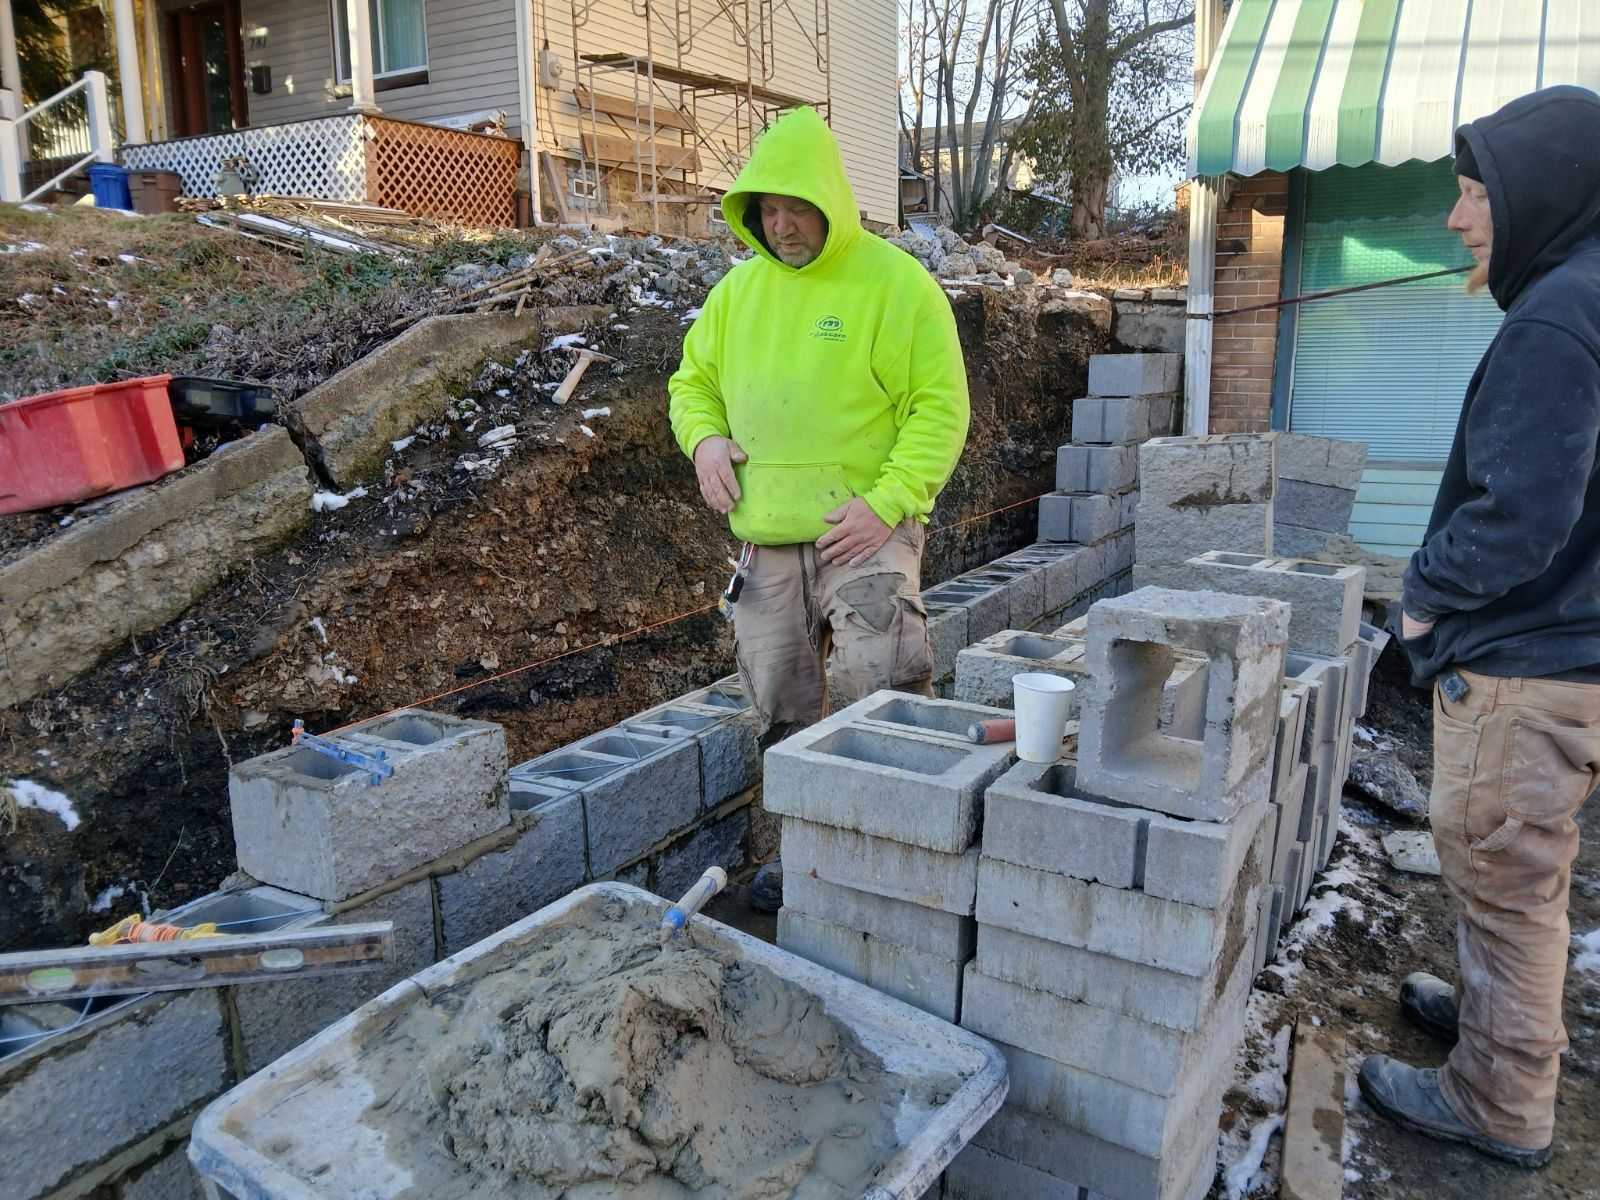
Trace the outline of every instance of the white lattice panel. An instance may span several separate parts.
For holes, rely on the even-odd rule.
[[[244,157],[257,174],[255,188],[258,192],[360,202],[367,200],[363,115],[353,113],[312,120],[181,139],[175,141],[124,146],[122,153],[123,164],[134,170],[158,169],[176,171],[182,178],[182,195],[198,197],[214,196],[216,174],[224,158]]]

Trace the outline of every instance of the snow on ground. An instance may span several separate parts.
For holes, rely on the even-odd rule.
[[[1269,1178],[1263,1167],[1263,1163],[1269,1142],[1283,1127],[1285,1117],[1280,1113],[1275,1113],[1260,1121],[1253,1129],[1243,1152],[1236,1161],[1224,1166],[1223,1177],[1224,1193],[1228,1200],[1239,1200],[1260,1190],[1266,1195],[1276,1191],[1276,1171],[1272,1171]]]
[[[362,486],[358,486],[348,493],[342,494],[324,491],[317,491],[312,495],[311,506],[315,512],[335,511],[346,506],[354,499],[365,497],[368,491]]]
[[[80,819],[68,797],[31,781],[13,779],[7,785],[20,808],[30,808],[52,813],[59,817],[68,831],[75,829],[80,823]]]
[[[1579,951],[1572,963],[1574,970],[1600,972],[1600,928],[1583,935],[1575,935],[1572,939]]]

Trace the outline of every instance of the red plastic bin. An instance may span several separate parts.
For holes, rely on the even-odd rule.
[[[14,513],[73,503],[159,478],[184,466],[184,456],[167,392],[168,374],[123,382],[68,389],[0,405],[0,513]]]

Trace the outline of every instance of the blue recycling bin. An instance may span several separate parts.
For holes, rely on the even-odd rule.
[[[88,168],[90,185],[96,207],[132,210],[133,206],[128,179],[130,171],[120,165],[99,163]]]

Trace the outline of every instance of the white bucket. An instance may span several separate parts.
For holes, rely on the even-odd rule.
[[[1075,686],[1071,680],[1054,675],[1039,673],[1026,673],[1013,676],[1017,755],[1023,762],[1052,763],[1059,758],[1070,706],[1071,694]]]

